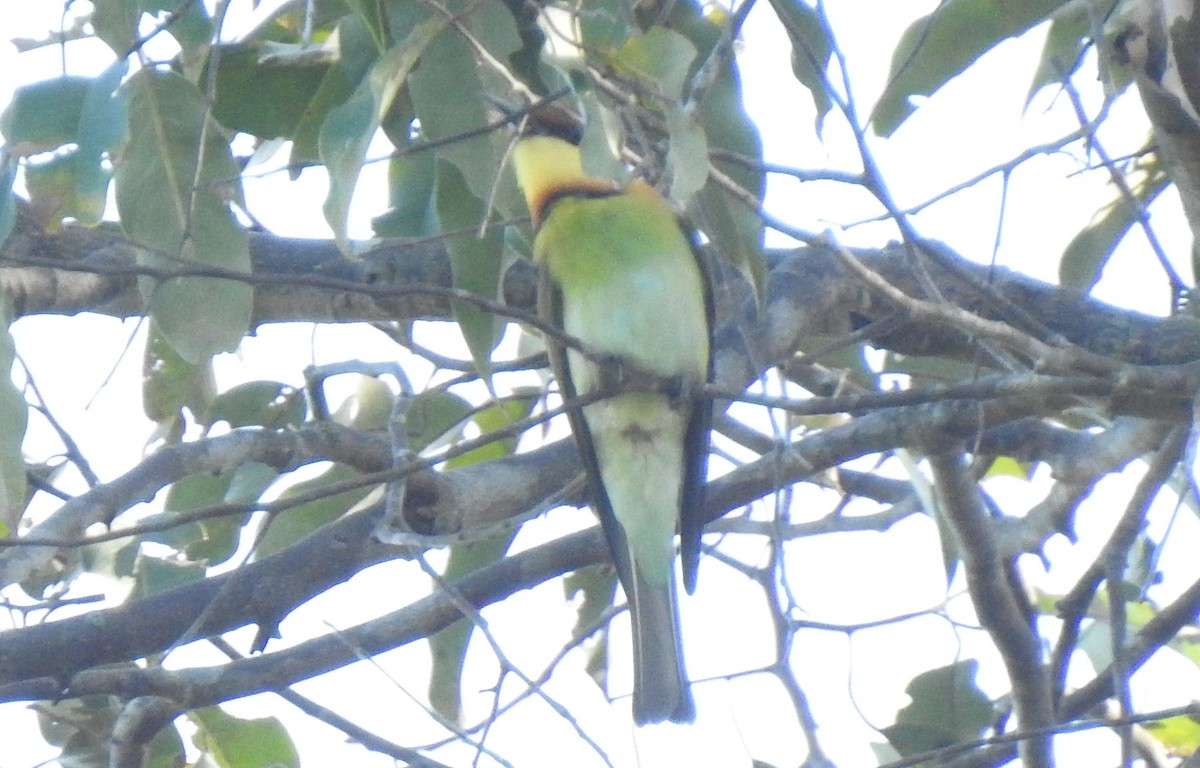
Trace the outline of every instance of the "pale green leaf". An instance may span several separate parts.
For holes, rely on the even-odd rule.
[[[250,270],[248,237],[231,212],[229,201],[241,202],[240,171],[217,125],[207,118],[207,99],[193,84],[179,75],[147,69],[136,74],[125,86],[129,91],[130,136],[116,169],[116,197],[122,225],[131,239],[140,245],[139,264],[167,273],[198,268],[245,274]],[[139,280],[139,286],[150,301],[151,316],[159,323],[165,337],[185,360],[195,363],[217,352],[234,349],[249,327],[253,291],[241,280],[189,275],[160,280],[148,277]]]
[[[283,725],[274,717],[247,719],[233,717],[217,706],[189,711],[187,717],[198,727],[193,742],[220,768],[299,768],[300,760],[295,745]]]
[[[460,721],[461,705],[461,679],[462,667],[473,625],[464,619],[430,637],[432,664],[429,692],[430,702],[438,713],[453,722]],[[442,577],[450,583],[497,561],[505,554],[515,535],[515,530],[484,540],[452,545]],[[473,419],[483,435],[506,427],[528,416],[537,400],[535,393],[525,392],[525,396],[507,400],[477,412]],[[448,467],[462,467],[478,462],[509,455],[515,450],[517,439],[514,435],[488,444],[446,462]]]
[[[475,231],[488,215],[485,204],[470,191],[467,181],[455,165],[439,157],[436,172],[435,200],[439,231],[456,233],[446,239],[455,287],[492,300],[498,299],[503,259],[503,241],[499,228],[491,226],[480,238]],[[502,321],[491,313],[467,302],[455,301],[453,307],[456,320],[476,364],[481,372],[489,371],[491,353],[499,339]]]
[[[419,67],[410,77],[408,85],[414,111],[420,122],[422,137],[430,141],[448,141],[436,150],[438,158],[449,162],[456,167],[471,195],[478,200],[493,201],[495,207],[503,216],[514,217],[523,213],[523,205],[510,174],[496,176],[507,146],[507,137],[493,131],[478,133],[478,129],[490,120],[483,94],[493,92],[486,84],[477,62],[477,52],[460,34],[439,34],[426,48]],[[492,31],[490,35],[508,41],[509,50],[490,50],[491,54],[502,61],[520,45],[510,13],[499,3],[487,3],[470,14],[473,31],[486,17],[504,29]],[[482,220],[482,216],[474,221],[476,227]]]
[[[140,0],[94,0],[93,4],[92,25],[98,38],[108,45],[120,60],[125,60],[133,47],[141,14]]]
[[[993,721],[995,717],[991,703],[974,682],[979,663],[975,660],[968,659],[922,673],[913,679],[905,689],[912,702],[897,713],[895,724],[881,730],[901,755],[908,756],[978,738]]]
[[[834,106],[826,83],[826,72],[832,56],[833,46],[818,12],[803,0],[771,0],[771,5],[787,32],[792,47],[791,56],[792,71],[797,80],[810,91],[817,114],[816,122],[818,133],[825,117]]]
[[[1073,288],[1086,294],[1099,279],[1105,266],[1123,239],[1137,223],[1143,211],[1169,185],[1170,180],[1155,155],[1148,159],[1140,159],[1133,170],[1126,175],[1126,183],[1135,199],[1129,200],[1115,184],[1109,184],[1109,200],[1094,215],[1091,221],[1073,237],[1062,254],[1059,266],[1059,281],[1062,286]]]
[[[247,42],[220,46],[214,53],[217,69],[213,116],[227,128],[265,138],[292,137],[311,102],[333,65],[333,57],[324,46],[297,43],[289,45],[265,42]]]
[[[22,449],[28,418],[28,409],[24,396],[11,379],[16,352],[14,341],[8,329],[12,319],[10,299],[0,300],[0,407],[0,522],[7,527],[8,535],[12,535],[24,510],[27,497],[25,465]]]
[[[294,174],[305,166],[320,162],[319,140],[322,128],[331,110],[347,100],[366,76],[377,57],[377,52],[361,19],[354,14],[341,17],[335,33],[340,42],[338,58],[330,68],[307,103],[295,128],[290,159]]]
[[[105,154],[110,153],[121,145],[127,132],[127,107],[126,94],[118,89],[128,70],[127,62],[123,59],[108,67],[102,74],[90,82],[83,101],[78,132],[77,161],[75,173],[75,206],[71,215],[84,225],[95,226],[102,220],[112,175],[104,160]]]
[[[916,108],[911,97],[930,95],[954,77],[960,74],[982,55],[1003,41],[1020,35],[1047,18],[1069,0],[946,0],[928,15],[917,20],[904,32],[893,53],[888,83],[872,114],[871,123],[877,135],[890,136]]]
[[[693,118],[680,109],[674,108],[667,111],[667,124],[670,141],[667,161],[671,174],[670,198],[678,203],[685,204],[703,188],[709,177],[708,146],[704,130]]]
[[[340,518],[373,490],[373,485],[331,495],[326,495],[282,511],[271,518],[255,549],[255,558],[262,558],[282,550],[325,525]],[[292,484],[280,494],[279,501],[285,501],[312,493],[317,494],[332,484],[357,477],[359,473],[346,465],[333,464],[317,477]]]
[[[632,37],[611,56],[611,64],[617,71],[636,80],[643,87],[648,88],[672,105],[681,101],[691,66],[697,55],[697,49],[688,38],[676,31],[656,26],[644,34]]]
[[[347,253],[351,250],[347,229],[348,213],[369,144],[378,126],[375,98],[368,79],[364,78],[348,100],[330,111],[320,130],[319,148],[321,161],[326,166],[329,176],[329,191],[323,206],[324,215],[340,248]]]
[[[30,84],[16,89],[10,102],[0,114],[0,131],[3,135],[9,152],[19,155],[27,155],[50,150],[77,140],[84,100],[91,81],[88,77],[64,76]]]

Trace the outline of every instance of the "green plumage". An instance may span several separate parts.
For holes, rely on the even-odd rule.
[[[674,211],[657,193],[639,181],[620,191],[558,164],[545,166],[546,154],[568,151],[567,162],[578,168],[578,150],[561,140],[540,137],[523,141],[515,156],[518,174],[539,224],[535,241],[535,258],[542,267],[541,310],[547,319],[584,343],[588,350],[618,358],[626,368],[674,382],[685,396],[709,379],[711,308],[707,280]],[[604,526],[630,604],[634,634],[634,719],[640,724],[665,720],[689,721],[695,712],[682,663],[673,572],[674,536],[682,528],[685,579],[693,586],[699,549],[710,408],[684,396],[640,392],[617,395],[571,413],[572,426],[592,484],[592,502]],[[567,400],[602,387],[602,371],[580,353],[549,344],[562,395]],[[530,159],[530,143],[542,153]]]

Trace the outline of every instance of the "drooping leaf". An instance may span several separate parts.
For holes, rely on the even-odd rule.
[[[696,46],[681,33],[657,25],[644,34],[631,37],[610,56],[610,64],[620,73],[635,80],[639,86],[659,96],[668,104],[676,104],[681,101],[692,65],[697,56]]]
[[[12,318],[11,298],[4,298],[0,303],[0,506],[0,524],[4,525],[8,535],[13,535],[17,529],[17,524],[25,508],[27,496],[27,484],[22,446],[28,421],[28,408],[24,396],[12,381],[12,371],[16,353],[15,344],[9,329]]]
[[[372,227],[377,237],[424,237],[436,232],[436,220],[433,202],[435,159],[433,152],[420,152],[393,158],[389,164],[388,182],[390,208],[372,220]]]
[[[491,227],[480,237],[473,231],[488,215],[486,204],[470,191],[467,181],[455,165],[444,159],[437,160],[435,197],[439,231],[454,234],[446,239],[455,287],[495,300],[498,296],[503,259],[503,242],[499,228]],[[453,305],[455,318],[476,364],[481,372],[489,371],[491,354],[499,340],[503,322],[491,313],[466,302],[456,301]]]
[[[618,582],[616,569],[610,563],[580,569],[568,575],[563,582],[565,598],[578,605],[574,632],[578,635],[592,627],[604,612],[614,605]],[[602,690],[607,690],[608,648],[609,629],[605,626],[599,632],[594,643],[587,647],[588,657],[586,669]]]
[[[98,38],[108,45],[120,60],[124,60],[130,53],[137,35],[139,21],[142,13],[140,0],[95,0],[93,4],[92,25]]]
[[[190,711],[187,716],[198,728],[193,740],[197,746],[218,768],[262,768],[267,765],[276,768],[300,768],[299,754],[285,727],[274,717],[247,719],[234,717],[218,707],[209,707]]]
[[[212,115],[227,128],[265,138],[292,137],[314,97],[333,65],[333,56],[325,46],[251,42],[222,46],[214,53],[217,64],[215,97]]]
[[[215,394],[215,380],[210,359],[194,363],[185,360],[163,335],[157,322],[152,320],[148,329],[143,361],[143,378],[142,382],[143,410],[147,418],[157,423],[182,422],[185,407],[194,415],[204,414]]]
[[[280,382],[259,380],[242,383],[216,396],[201,416],[201,421],[206,427],[222,421],[231,427],[260,426],[272,429],[279,429],[302,424],[306,411],[306,406],[300,390]]]
[[[350,98],[377,59],[378,54],[362,21],[355,15],[344,15],[338,23],[336,31],[339,42],[339,56],[329,69],[304,109],[294,131],[290,160],[291,172],[294,177],[303,167],[320,162],[320,133],[330,111]]]
[[[131,598],[141,598],[160,593],[198,581],[204,578],[207,569],[205,564],[193,561],[148,555],[143,551],[139,551],[136,558],[133,572],[135,587],[131,594]]]
[[[945,0],[931,13],[913,22],[903,34],[893,53],[888,84],[875,107],[870,123],[879,136],[890,136],[916,108],[911,99],[915,96],[927,96],[961,73],[982,55],[1003,41],[1021,34],[1048,17],[1069,0]]]
[[[103,73],[89,83],[83,101],[77,140],[75,178],[75,207],[71,215],[84,225],[95,226],[102,220],[112,175],[108,166],[104,161],[106,153],[111,153],[124,142],[128,123],[126,94],[118,89],[128,70],[127,62],[123,59],[109,66]]]
[[[15,159],[9,157],[6,153],[0,152],[0,246],[2,246],[11,233],[15,225],[17,216],[17,200],[12,188],[18,167]]]
[[[922,673],[913,679],[905,690],[912,701],[897,713],[896,723],[881,730],[901,755],[908,756],[978,738],[994,719],[992,704],[974,682],[979,662],[968,659]]]
[[[473,625],[470,621],[463,620],[429,637],[432,663],[429,691],[431,706],[452,723],[460,720],[462,694],[461,681],[462,669]],[[492,538],[452,545],[442,577],[449,583],[498,561],[509,548],[516,531],[507,531]],[[488,434],[529,416],[537,397],[516,397],[479,411],[473,419],[482,434]],[[515,449],[517,438],[512,436],[488,444],[446,462],[448,467],[460,467],[511,454]]]
[[[1094,9],[1086,3],[1067,3],[1052,14],[1050,26],[1026,100],[1026,107],[1042,88],[1062,82],[1076,71],[1083,60],[1086,47],[1093,44],[1092,40]]]
[[[1059,264],[1059,281],[1062,286],[1088,292],[1099,279],[1105,266],[1123,239],[1138,222],[1142,212],[1171,183],[1156,155],[1147,158],[1143,156],[1126,176],[1126,183],[1135,199],[1129,200],[1114,183],[1109,185],[1110,200],[1096,212],[1088,225],[1075,235],[1064,251]]]
[[[762,146],[758,130],[745,110],[739,73],[731,62],[719,67],[714,79],[703,93],[697,112],[709,150],[722,150],[741,158],[742,162],[719,159],[711,164],[752,198],[761,200],[765,191],[766,177],[761,168]],[[736,268],[755,289],[760,300],[765,289],[765,270],[763,252],[763,225],[758,213],[727,192],[712,175],[691,202],[689,213],[710,241],[723,262]],[[696,5],[689,3],[676,3],[672,10],[672,23],[685,34],[698,51],[697,62],[705,61],[721,39],[722,30],[700,13]]]
[[[172,22],[165,25],[165,31],[173,37],[183,50],[186,59],[195,61],[213,38],[214,26],[205,3],[189,3],[182,7],[177,0],[139,0],[142,10],[152,15],[169,14]]]
[[[321,128],[319,143],[320,157],[329,174],[329,192],[323,205],[323,212],[340,248],[348,253],[350,249],[347,227],[349,210],[369,144],[377,127],[375,99],[368,79],[364,78],[349,99],[330,111]]]
[[[811,93],[817,114],[816,125],[819,134],[825,116],[832,110],[833,102],[826,83],[826,71],[832,56],[833,46],[826,27],[817,11],[802,0],[771,0],[771,5],[786,30],[792,47],[791,56],[791,65],[794,76]]]
[[[271,518],[255,549],[255,558],[262,558],[280,551],[323,526],[340,518],[374,489],[369,486],[318,498],[285,510]],[[318,493],[332,484],[356,477],[360,474],[346,465],[335,464],[330,466],[317,477],[294,483],[280,494],[279,500],[284,501],[312,493]]]
[[[369,143],[380,126],[383,115],[391,105],[395,92],[406,80],[424,50],[448,23],[444,19],[430,19],[413,29],[404,41],[382,55],[372,68],[369,77],[363,78],[348,100],[330,111],[320,131],[319,147],[321,159],[329,171],[330,191],[324,206],[325,215],[341,247],[349,249],[346,227],[349,208]]]
[[[194,268],[246,274],[250,271],[248,237],[231,212],[230,201],[241,203],[240,172],[219,129],[208,117],[207,99],[191,82],[176,74],[145,69],[124,85],[130,90],[130,133],[116,170],[117,205],[124,230],[139,246],[139,263],[165,274]],[[249,327],[252,298],[250,286],[240,280],[194,275],[162,279],[142,278],[138,283],[164,336],[186,361],[195,363],[219,351],[234,349]]]
[[[47,151],[77,141],[84,101],[91,82],[90,78],[75,76],[64,76],[37,82],[16,89],[10,102],[0,114],[0,131],[3,135],[9,152],[21,156]]]
[[[667,114],[667,124],[670,142],[667,162],[671,172],[670,198],[678,203],[685,204],[704,186],[709,177],[708,144],[703,127],[682,109],[668,109]]]
[[[425,50],[418,68],[408,81],[408,91],[424,140],[448,142],[436,150],[438,158],[455,166],[471,195],[479,201],[491,201],[502,216],[514,217],[524,212],[513,180],[507,174],[496,178],[507,146],[507,138],[494,131],[478,132],[490,119],[483,93],[492,93],[483,69],[477,63],[478,53],[460,34],[444,33],[432,40]],[[501,61],[520,48],[521,43],[511,14],[501,2],[471,6],[473,11],[466,16],[466,23],[492,56]],[[472,223],[477,227],[482,220],[481,216]],[[449,93],[457,94],[455,98],[446,98]]]

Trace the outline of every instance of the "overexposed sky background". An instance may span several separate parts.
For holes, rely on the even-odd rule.
[[[579,716],[616,765],[745,765],[748,753],[777,765],[797,764],[805,751],[782,690],[764,675],[722,680],[745,665],[771,662],[771,638],[758,587],[706,562],[697,596],[682,600],[686,652],[700,712],[698,726],[631,729],[626,697],[613,708],[585,674],[579,653],[560,666],[546,691]],[[1067,133],[1077,127],[1065,96],[1046,90],[1023,108],[1045,29],[1001,45],[926,103],[891,140],[872,142],[876,157],[901,206],[914,205],[1024,150]],[[793,658],[821,726],[822,746],[840,766],[865,765],[876,760],[869,744],[883,739],[869,727],[890,725],[912,675],[965,654],[995,660],[983,637],[951,626],[944,618],[927,617],[854,635],[802,632]],[[56,417],[69,426],[101,477],[108,480],[137,463],[153,428],[140,412],[141,347],[138,323],[97,317],[22,319],[13,326],[19,350]],[[805,610],[824,621],[859,622],[937,605],[946,591],[932,523],[914,518],[879,536],[821,537],[795,543],[789,570]],[[812,99],[792,78],[786,36],[766,2],[749,15],[740,56],[748,108],[761,125],[768,162],[807,168],[858,169],[857,151],[840,115],[830,114],[820,143],[814,139]],[[1084,170],[1084,158],[1059,154],[1026,162],[1011,176],[996,262],[1051,282],[1056,276],[1058,253],[1107,197],[1104,170]],[[423,692],[428,653],[416,644],[297,687],[361,725],[403,744],[419,744],[439,737],[404,691]],[[217,360],[221,386],[264,377],[301,385],[303,367],[315,362],[394,360],[398,349],[370,328],[265,326],[236,353]],[[871,2],[869,24],[863,20],[863,3],[828,2],[862,113],[867,113],[887,81],[890,51],[907,23],[937,6],[936,0]],[[428,583],[412,564],[397,563],[371,569],[287,618],[278,648],[336,627],[347,627],[402,606]],[[804,230],[834,228],[846,243],[875,245],[898,236],[890,223],[842,228],[875,212],[863,192],[839,184],[772,177],[766,203],[770,212]],[[573,616],[563,605],[561,587],[555,582],[515,596],[486,614],[509,659],[534,678],[570,635]],[[915,228],[983,264],[991,259],[1001,216],[1002,185],[998,175],[915,216]],[[600,765],[598,757],[544,705],[532,700],[489,735],[487,746],[525,766]],[[245,182],[249,207],[267,228],[283,235],[328,238],[320,208],[326,187],[322,169],[307,169],[297,183],[266,167]],[[283,716],[309,764],[391,765],[268,695],[230,704],[233,714]],[[1104,301],[1149,312],[1165,313],[1165,282],[1150,268],[1144,237],[1132,235],[1094,293]],[[1099,499],[1126,498],[1131,477],[1108,479],[1081,519],[1081,545],[1052,541],[1049,551],[1066,565],[1050,589],[1090,561],[1111,517]],[[17,56],[10,46],[0,46],[0,104],[21,84],[59,73],[64,55],[56,46]],[[61,3],[0,3],[0,26],[8,37],[40,37],[60,24]],[[1102,134],[1114,155],[1140,146],[1149,130],[1134,93],[1119,99]],[[385,163],[365,168],[352,216],[351,235],[369,237],[369,220],[386,206]],[[1169,192],[1151,209],[1156,230],[1187,274],[1187,239],[1177,198]],[[558,510],[525,526],[517,542],[520,549],[592,522],[583,510]],[[111,53],[99,41],[72,43],[65,56],[68,72],[93,75],[111,62]],[[56,753],[32,738],[19,744],[5,739],[4,767],[34,765]],[[613,692],[628,691],[627,617],[613,630]],[[824,515],[834,496],[802,487],[797,499],[800,519]],[[32,720],[21,704],[0,706],[0,733],[31,732]],[[35,457],[59,450],[47,426],[33,422],[26,448]],[[479,643],[471,662],[481,689],[495,683],[496,666]],[[1007,499],[1036,500],[1038,489],[999,477],[992,490]],[[444,329],[425,324],[426,342],[451,356],[467,357]],[[222,657],[200,646],[175,653],[167,664],[220,663]],[[1168,547],[1162,566],[1178,565],[1183,576],[1160,587],[1165,594],[1194,572]],[[994,662],[981,675],[980,684],[995,695],[1006,689]],[[247,22],[251,0],[233,0],[227,30]],[[484,692],[468,701],[468,721],[485,715],[491,699]],[[763,561],[758,542],[747,539],[734,548],[748,561]],[[428,366],[405,355],[418,387],[433,375]],[[473,754],[460,748],[435,757],[451,764],[468,764]],[[1162,499],[1152,524],[1161,532],[1171,512]],[[1111,738],[1102,734],[1065,737],[1062,744]],[[970,623],[964,600],[957,601],[950,613]],[[1084,96],[1092,109],[1099,105],[1098,88]],[[908,556],[913,547],[929,551],[925,560]],[[1185,514],[1175,525],[1195,527],[1195,518]],[[234,637],[244,647],[252,631]]]

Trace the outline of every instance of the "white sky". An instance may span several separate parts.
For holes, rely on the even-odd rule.
[[[757,588],[705,563],[699,594],[682,605],[688,661],[701,715],[697,726],[644,728],[636,740],[642,765],[746,765],[748,752],[775,765],[797,764],[804,750],[781,690],[763,678],[719,680],[746,664],[770,662],[769,636]],[[1051,93],[1042,93],[1022,119],[1022,107],[1042,37],[1037,33],[1003,45],[938,94],[889,141],[875,142],[876,156],[901,205],[914,204],[1023,150],[1074,129],[1073,117]],[[883,740],[865,725],[886,726],[905,702],[904,685],[915,673],[965,654],[995,659],[981,638],[955,631],[944,620],[931,617],[853,636],[803,632],[794,658],[822,729],[823,746],[840,766],[864,765],[876,760],[868,744]],[[56,415],[65,423],[86,425],[76,436],[102,476],[109,478],[137,462],[151,428],[129,396],[140,391],[140,345],[124,350],[137,324],[100,318],[37,318],[16,323],[19,349]],[[879,536],[825,537],[796,544],[790,571],[805,609],[823,620],[853,622],[935,605],[946,592],[930,524],[917,518]],[[741,62],[749,107],[762,129],[768,160],[787,165],[856,169],[859,163],[840,118],[830,115],[821,145],[811,140],[812,100],[792,79],[784,34],[761,1],[746,25]],[[1057,156],[1030,161],[1012,177],[998,263],[1047,280],[1055,279],[1058,253],[1105,197],[1102,172],[1077,174],[1079,158]],[[422,719],[403,691],[423,691],[426,651],[416,644],[378,658],[391,680],[367,664],[296,686],[364,726],[404,744],[438,737],[406,730]],[[222,385],[255,378],[284,379],[296,385],[309,362],[395,357],[395,347],[364,329],[266,327],[218,365]],[[861,23],[862,3],[832,1],[830,9],[864,112],[882,90],[894,39],[911,19],[935,7],[936,2],[872,2],[870,24]],[[426,583],[409,565],[395,564],[364,573],[284,621],[284,644],[336,627],[347,627],[400,605]],[[488,617],[505,651],[533,677],[566,639],[573,620],[555,583],[513,597]],[[981,263],[991,258],[999,213],[1000,185],[998,176],[915,217],[916,228]],[[527,766],[598,765],[597,757],[541,705],[532,704],[525,715],[497,727],[487,745]],[[287,235],[329,237],[319,210],[326,186],[319,170],[309,169],[297,184],[277,175],[246,183],[250,208],[269,228]],[[617,765],[634,765],[634,742],[624,699],[611,709],[574,658],[558,670],[547,691],[579,716]],[[839,185],[772,179],[767,202],[770,211],[803,229],[831,228],[862,217],[862,195]],[[229,705],[234,714],[272,713],[286,716],[303,755],[360,766],[391,765],[268,696]],[[1108,269],[1095,295],[1116,304],[1162,313],[1164,290],[1146,267],[1145,242],[1135,235]],[[54,75],[60,62],[56,48],[17,58],[0,46],[0,103],[17,84]],[[34,37],[57,25],[57,3],[19,4],[0,5],[6,35]],[[383,163],[366,169],[354,211],[352,234],[365,237],[384,200]],[[1107,135],[1127,150],[1140,145],[1148,129],[1135,99],[1126,97],[1114,110]],[[1050,555],[1086,565],[1108,522],[1102,510],[1082,517],[1083,544],[1051,543]],[[590,521],[583,513],[562,509],[525,526],[517,546],[528,546]],[[628,691],[627,620],[621,618],[613,633],[613,692]],[[1159,236],[1179,244],[1182,217],[1173,193],[1152,209]],[[844,230],[847,243],[878,244],[896,235],[887,224]],[[108,49],[84,44],[68,53],[67,65],[85,74],[98,71],[94,54]],[[55,753],[34,745],[18,756],[6,742],[5,767],[31,765]],[[494,683],[494,665],[481,647],[471,657],[480,687]],[[824,514],[832,496],[801,489],[813,517]],[[980,684],[996,695],[1006,688],[993,663],[981,676]],[[173,663],[220,663],[215,654],[198,651],[173,657]],[[1104,498],[1126,498],[1128,479],[1106,480]],[[21,718],[21,707],[0,706],[0,733]],[[1004,498],[1037,498],[1029,487],[1008,481]],[[762,561],[756,542],[733,548],[749,561]],[[33,427],[30,443],[54,446],[44,427]],[[468,710],[482,717],[491,701],[480,694]],[[929,558],[893,558],[915,546],[930,551]],[[435,755],[450,764],[468,762],[470,754]],[[1064,589],[1074,568],[1067,566],[1052,585]],[[1195,579],[1195,568],[1182,568],[1179,582]],[[543,746],[531,753],[527,746],[532,732]],[[529,616],[537,616],[538,633],[529,633]],[[1167,550],[1163,566],[1183,557]],[[1167,510],[1161,510],[1153,523],[1162,529]],[[1187,515],[1177,524],[1195,527],[1195,518]]]

